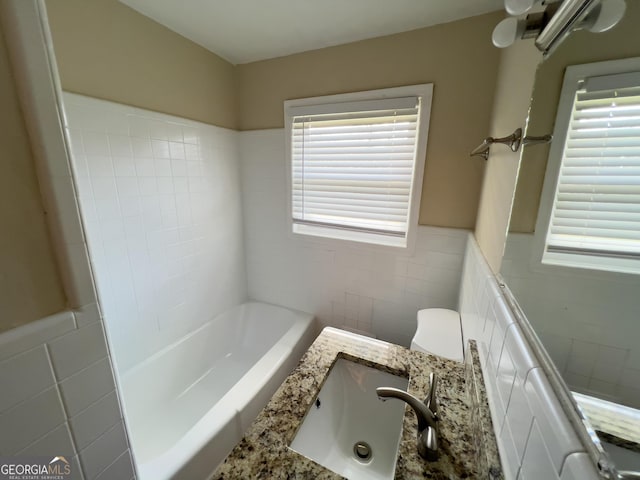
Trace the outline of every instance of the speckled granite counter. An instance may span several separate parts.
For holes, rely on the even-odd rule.
[[[481,478],[500,479],[502,475],[483,385],[473,385],[468,389],[468,382],[483,381],[476,355],[470,355],[466,365],[414,351],[395,345],[350,334],[331,328],[325,328],[247,431],[242,439],[216,471],[213,479],[340,479],[342,477],[288,448],[299,426],[334,362],[339,356],[393,373],[409,377],[408,391],[422,399],[428,391],[428,375],[433,370],[439,377],[437,396],[439,402],[440,430],[439,434],[440,456],[437,462],[428,462],[419,457],[416,448],[417,419],[410,407],[406,408],[396,470],[396,479],[428,478],[433,479]]]

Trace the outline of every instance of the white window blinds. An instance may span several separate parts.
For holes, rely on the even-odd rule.
[[[420,102],[418,97],[397,98],[299,107],[292,108],[291,178],[292,182],[292,219],[294,223],[404,237],[407,233],[409,212],[415,163]]]
[[[640,73],[626,73],[614,75],[587,78],[576,93],[566,139],[547,239],[547,252],[574,253],[599,256],[640,259]]]

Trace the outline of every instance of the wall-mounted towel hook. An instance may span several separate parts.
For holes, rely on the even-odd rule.
[[[485,138],[482,143],[471,152],[469,156],[480,156],[487,160],[489,155],[490,146],[495,143],[503,144],[508,146],[512,152],[517,152],[521,145],[528,145],[546,143],[550,142],[552,139],[552,135],[522,137],[522,128],[517,128],[511,135],[499,138],[489,137]]]
[[[488,158],[490,146],[495,143],[499,143],[507,145],[514,153],[518,150],[522,141],[522,128],[517,128],[511,135],[499,138],[489,137],[485,138],[482,143],[471,152],[470,156],[482,156],[486,161]]]

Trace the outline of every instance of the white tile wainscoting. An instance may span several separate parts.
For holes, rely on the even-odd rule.
[[[640,276],[610,272],[597,272],[581,269],[544,266],[534,265],[533,250],[535,239],[533,234],[511,234],[508,239],[502,270],[503,275],[561,373],[573,390],[615,402],[640,408],[640,346],[637,341],[639,334],[638,313],[640,309]]]
[[[354,246],[289,234],[287,211],[284,129],[246,131],[240,134],[246,257],[249,294],[250,298],[314,313],[322,324],[351,329],[408,347],[416,328],[416,314],[419,309],[435,307],[456,309],[462,265],[468,230],[419,226],[415,251],[394,250],[365,246]]]
[[[72,470],[78,479],[110,480],[116,478],[126,480],[134,478],[133,466],[101,321],[96,304],[91,304],[78,311],[60,313],[4,333],[0,335],[0,381],[3,393],[0,397],[0,456],[41,456],[68,455],[72,460]]]
[[[549,480],[596,480],[599,476],[563,410],[544,373],[531,350],[505,300],[495,278],[474,239],[470,235],[465,257],[459,305],[465,339],[476,339],[481,359],[490,408],[506,479]]]

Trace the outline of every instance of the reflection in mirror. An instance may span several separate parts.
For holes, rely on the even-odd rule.
[[[569,388],[599,435],[618,470],[640,470],[640,314],[640,273],[622,273],[620,268],[611,269],[616,256],[598,254],[599,269],[541,263],[553,200],[555,196],[559,162],[565,147],[564,139],[570,117],[575,124],[579,115],[571,117],[575,88],[561,129],[562,105],[558,107],[566,67],[640,56],[640,1],[627,1],[627,13],[619,25],[607,32],[595,35],[577,31],[538,66],[526,134],[537,135],[553,131],[555,136],[552,146],[525,147],[522,154],[517,186],[501,273]],[[591,156],[600,156],[594,168],[585,174],[600,176],[611,173],[608,189],[619,180],[624,180],[630,193],[621,201],[623,210],[631,213],[630,221],[640,220],[640,168],[628,168],[615,164],[618,171],[626,169],[624,174],[606,172],[606,162],[612,157],[624,158],[624,162],[640,161],[640,122],[633,123],[640,115],[640,108],[627,128],[614,154],[602,155],[611,141],[615,120],[598,125],[600,137],[572,155],[582,161]],[[598,227],[609,230],[611,220],[607,219]],[[601,193],[594,187],[588,197],[592,198]],[[632,225],[630,236],[635,237],[639,229]],[[577,134],[587,138],[593,130]],[[582,227],[587,223],[581,219],[574,223]],[[572,208],[578,208],[574,198],[570,198]],[[570,166],[563,162],[563,176]],[[616,113],[606,112],[606,116],[616,118]],[[628,85],[640,91],[639,85]],[[586,167],[580,163],[573,169]],[[634,101],[640,105],[640,95]]]

